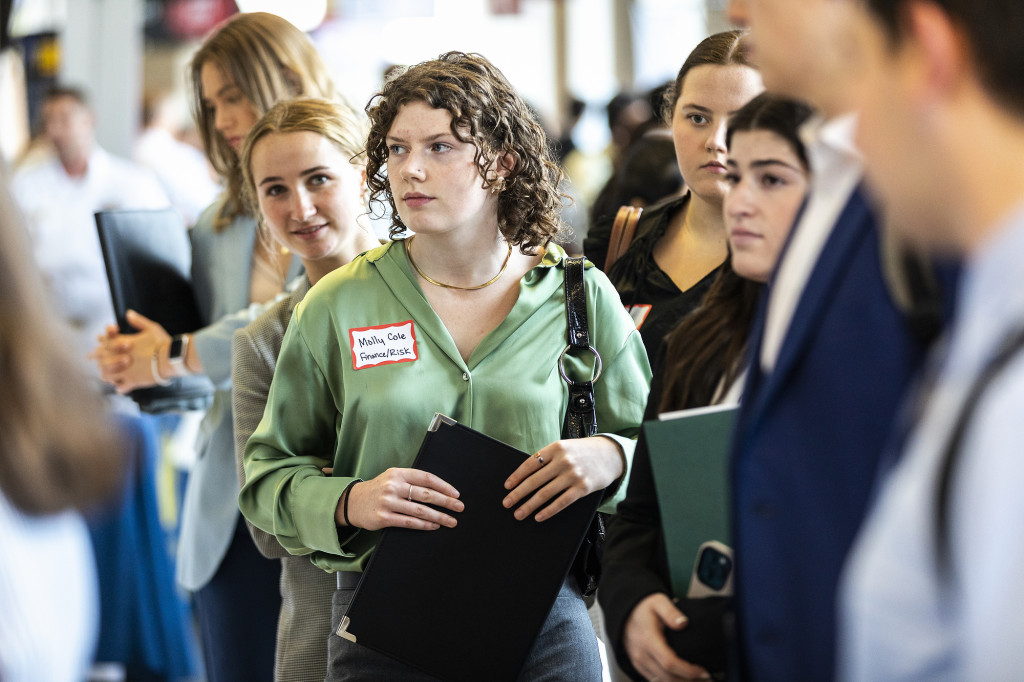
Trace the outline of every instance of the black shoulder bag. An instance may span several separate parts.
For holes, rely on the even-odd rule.
[[[566,439],[591,437],[597,433],[597,424],[593,384],[600,376],[602,364],[600,356],[590,342],[584,275],[584,257],[568,257],[565,262],[564,280],[567,318],[567,345],[559,357],[558,368],[561,376],[568,386],[569,398],[563,424],[562,436]],[[598,511],[592,522],[572,566],[571,572],[577,579],[584,597],[590,597],[596,591],[601,571],[601,560],[605,538],[605,514]],[[593,377],[585,381],[576,381],[568,376],[564,363],[565,355],[571,351],[588,351],[594,354],[596,367]]]

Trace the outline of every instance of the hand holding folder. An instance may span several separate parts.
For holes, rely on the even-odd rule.
[[[733,426],[737,409],[733,406],[715,406],[664,414],[659,420],[646,422],[643,427],[656,489],[673,593],[678,607],[689,619],[682,630],[664,630],[667,641],[680,658],[704,668],[715,676],[725,670],[727,655],[726,632],[732,581],[732,556],[730,542],[728,460]]]
[[[426,435],[413,467],[433,473],[457,488],[465,505],[454,528],[443,527],[429,532],[387,527],[370,559],[344,619],[339,634],[442,679],[456,681],[515,680],[553,604],[601,498],[601,492],[592,493],[546,521],[518,520],[501,503],[507,493],[503,482],[529,455],[438,414]]]

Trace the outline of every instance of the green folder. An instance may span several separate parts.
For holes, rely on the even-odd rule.
[[[699,548],[707,541],[716,541],[730,546],[728,459],[737,405],[728,405],[694,409],[662,414],[658,420],[645,422],[643,426],[649,452],[665,540],[674,596],[686,597]]]

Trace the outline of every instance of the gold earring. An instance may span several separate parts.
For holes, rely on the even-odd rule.
[[[492,194],[500,194],[505,188],[505,176],[498,176],[494,183],[491,186],[490,190]]]

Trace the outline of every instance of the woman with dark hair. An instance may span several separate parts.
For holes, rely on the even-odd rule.
[[[812,111],[803,104],[763,93],[738,111],[730,122],[726,140],[729,147],[727,189],[723,212],[731,253],[700,307],[683,320],[669,334],[660,353],[645,418],[653,419],[662,412],[737,401],[742,388],[742,363],[756,302],[771,272],[806,193],[811,170],[797,128],[808,119]],[[605,615],[609,638],[622,668],[647,679],[671,680],[698,677],[707,672],[680,659],[667,644],[664,628],[681,629],[685,623],[685,603],[673,604],[658,502],[645,439],[640,437],[627,492],[609,529],[599,596]]]
[[[195,53],[188,68],[194,118],[210,162],[225,184],[225,192],[202,214],[192,231],[192,275],[198,306],[208,326],[173,338],[159,324],[132,311],[126,317],[140,332],[121,335],[112,327],[96,352],[102,377],[122,392],[168,382],[173,377],[203,372],[216,387],[213,403],[201,424],[197,460],[190,473],[184,500],[177,562],[177,582],[194,594],[206,670],[210,682],[272,680],[276,623],[281,603],[278,594],[279,562],[260,557],[240,518],[235,500],[239,486],[235,469],[231,406],[231,341],[234,331],[255,319],[301,271],[301,263],[288,252],[258,239],[255,219],[242,200],[239,152],[250,129],[274,103],[301,95],[336,98],[338,94],[315,47],[303,32],[275,14],[239,13],[216,28]]]
[[[548,153],[544,132],[502,73],[483,57],[454,52],[404,70],[390,79],[368,105],[371,127],[366,147],[371,201],[387,201],[393,209],[392,237],[416,233],[371,250],[321,279],[298,308],[286,332],[263,420],[250,438],[245,454],[246,483],[238,500],[244,515],[294,553],[308,554],[317,566],[340,575],[333,605],[335,629],[351,600],[352,589],[386,526],[429,532],[455,525],[464,505],[452,485],[411,466],[428,425],[437,411],[533,455],[508,475],[503,505],[518,521],[545,520],[591,492],[606,489],[605,510],[614,510],[631,459],[649,380],[649,368],[640,338],[606,277],[592,266],[584,274],[593,345],[604,359],[604,372],[595,394],[599,436],[561,440],[568,393],[556,367],[566,339],[565,252],[553,242],[560,230],[560,170]],[[596,637],[575,579],[564,583],[519,677],[525,680],[600,680],[602,672]],[[327,680],[426,678],[409,667],[332,633]],[[360,353],[353,338],[370,333],[395,339],[383,361]],[[329,479],[320,469],[325,465],[334,467]]]
[[[759,73],[749,60],[746,36],[742,31],[729,31],[706,37],[687,57],[666,97],[662,115],[671,128],[678,167],[689,192],[681,198],[673,199],[645,211],[636,227],[636,235],[628,249],[607,272],[635,321],[651,358],[665,335],[679,319],[698,306],[727,256],[727,241],[720,207],[726,188],[726,124],[730,116],[763,89]],[[590,242],[588,253],[603,263],[607,243]]]

